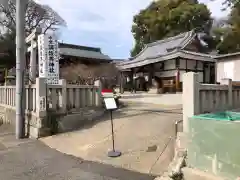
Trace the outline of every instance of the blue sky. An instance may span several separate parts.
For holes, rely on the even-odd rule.
[[[96,47],[100,47],[103,53],[109,55],[110,57],[120,59],[129,57],[129,53],[134,44],[131,32],[132,18],[141,9],[146,7],[152,0],[90,0],[35,0],[38,2],[51,6],[54,10],[58,12],[67,23],[67,27],[62,30],[60,38],[63,42],[81,45],[91,46]],[[213,16],[217,17],[221,17],[226,15],[227,13],[221,11],[222,5],[223,0],[216,0],[212,1],[208,0],[200,0],[200,2],[206,3],[211,11]]]

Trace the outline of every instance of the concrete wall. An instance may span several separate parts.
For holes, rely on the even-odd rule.
[[[239,141],[240,121],[221,121],[215,120],[193,119],[189,119],[190,128],[190,132],[188,135],[189,142],[188,147],[188,160],[187,164],[192,167],[205,171],[212,173],[230,180],[235,179],[240,176],[240,152],[239,154],[240,146]]]
[[[217,75],[217,80],[219,83],[221,79],[225,78],[229,78],[233,80],[234,81],[240,81],[240,71],[238,69],[240,66],[240,56],[236,56],[232,57],[227,57],[223,59],[219,59],[216,61]]]

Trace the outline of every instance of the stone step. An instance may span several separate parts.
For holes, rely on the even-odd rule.
[[[185,167],[182,169],[184,180],[227,180],[225,179],[222,178],[209,173],[195,169],[190,168],[186,167]]]

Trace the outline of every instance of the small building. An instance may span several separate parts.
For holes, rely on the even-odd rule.
[[[216,70],[217,82],[219,82],[222,80],[220,79],[228,78],[233,80],[234,81],[239,81],[240,83],[240,73],[239,69],[240,65],[240,52],[235,52],[237,53],[232,53],[220,55],[215,56],[214,58],[216,59]]]
[[[157,88],[159,92],[172,92],[181,91],[182,87],[182,74],[191,71],[196,72],[200,74],[200,78],[199,81],[205,83],[215,83],[215,59],[211,55],[203,53],[202,50],[205,45],[203,41],[200,38],[199,34],[192,31],[188,31],[190,32],[182,33],[176,36],[154,42],[146,45],[145,47],[139,54],[125,62],[118,64],[118,68],[121,70],[122,74],[121,88],[123,92],[123,87],[126,87],[126,85],[132,86],[134,85],[137,90],[144,90],[153,88]]]
[[[114,69],[112,63],[113,61],[109,56],[102,53],[100,48],[90,47],[70,44],[64,43],[59,43],[59,49],[60,57],[61,57],[59,61],[60,67],[60,77],[67,80],[69,83],[84,84],[93,84],[95,79],[98,78],[107,76],[106,77],[105,79],[107,79],[114,74],[115,74]],[[112,78],[111,81],[113,81]]]
[[[81,63],[89,65],[94,64],[108,63],[112,61],[112,60],[109,56],[102,53],[100,48],[91,47],[85,46],[76,45],[64,43],[59,43],[59,51],[61,58],[59,62],[61,67],[64,66],[66,66],[72,63],[75,64]]]

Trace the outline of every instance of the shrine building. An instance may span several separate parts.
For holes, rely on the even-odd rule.
[[[142,91],[143,90],[153,90],[159,93],[171,92],[176,93],[174,92],[182,91],[182,75],[186,72],[192,71],[199,73],[200,77],[199,81],[203,83],[215,83],[215,59],[209,54],[203,53],[202,48],[207,45],[200,38],[199,34],[192,31],[187,32],[179,34],[179,35],[161,40],[151,43],[147,44],[143,50],[138,54],[134,57],[117,65],[121,72],[121,91],[130,89],[134,86],[136,90]]]

